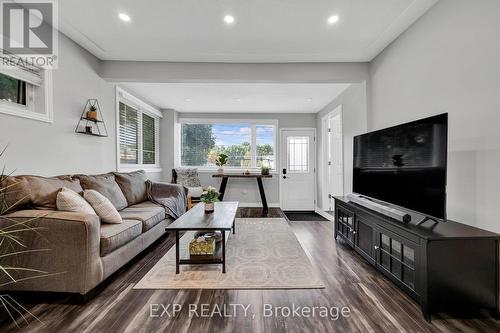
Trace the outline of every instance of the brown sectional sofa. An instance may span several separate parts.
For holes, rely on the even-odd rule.
[[[1,287],[2,290],[48,291],[86,294],[100,283],[150,245],[165,233],[165,227],[173,221],[174,217],[169,216],[165,207],[148,200],[146,184],[146,174],[141,171],[126,174],[114,173],[93,176],[83,175],[51,177],[25,176],[9,177],[8,182],[15,183],[18,188],[7,197],[7,201],[19,203],[12,212],[0,218],[0,227],[4,227],[13,223],[37,218],[29,222],[29,226],[45,228],[39,232],[22,232],[22,242],[30,249],[50,249],[50,251],[15,256],[3,261],[4,265],[42,270],[52,275],[21,281]],[[119,211],[123,219],[121,224],[102,224],[98,216],[79,213],[56,211],[55,204],[57,193],[62,187],[68,187],[78,192],[88,189],[95,189],[107,197]],[[182,202],[186,202],[185,190],[176,189],[175,193],[185,197],[179,198]],[[157,182],[154,186],[179,187],[178,185]],[[26,275],[19,275],[15,278],[22,278]]]

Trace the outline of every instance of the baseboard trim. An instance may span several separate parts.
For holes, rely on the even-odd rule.
[[[316,213],[327,219],[328,219],[328,220],[333,222],[334,221],[334,217],[318,207],[316,207],[315,210]]]
[[[262,207],[262,203],[250,203],[240,202],[239,205],[239,207],[250,208],[255,208]],[[281,207],[280,206],[280,204],[278,203],[268,203],[268,207],[277,208]]]

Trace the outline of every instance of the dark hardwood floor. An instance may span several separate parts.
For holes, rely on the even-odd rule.
[[[42,321],[43,325],[33,320],[18,330],[4,314],[0,322],[0,331],[45,332],[231,332],[500,332],[500,323],[490,318],[478,319],[451,319],[444,315],[433,317],[431,324],[424,320],[417,304],[363,260],[353,251],[333,239],[333,227],[331,222],[291,222],[290,224],[312,263],[322,277],[326,288],[306,290],[132,290],[133,285],[175,244],[172,236],[163,237],[143,253],[96,289],[87,300],[64,294],[15,294],[16,299]],[[264,317],[261,310],[265,304],[271,304],[275,307],[310,306],[349,307],[351,313],[349,317],[336,320],[317,317]],[[210,318],[189,316],[188,307],[189,303],[214,305],[233,304],[250,304],[256,317],[242,315],[224,318],[217,316]],[[150,317],[150,304],[162,304],[166,306],[174,303],[183,305],[183,309],[173,318],[165,317]],[[239,209],[238,217],[261,217],[261,210],[257,208]],[[281,210],[270,208],[268,217],[283,217]]]

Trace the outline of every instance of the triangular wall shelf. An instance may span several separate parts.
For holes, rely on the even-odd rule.
[[[102,137],[107,137],[108,135],[106,126],[104,122],[99,104],[97,99],[88,99],[82,113],[79,121],[75,129],[76,133]]]

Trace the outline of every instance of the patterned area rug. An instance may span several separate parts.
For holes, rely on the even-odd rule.
[[[284,218],[247,218],[245,219],[236,219],[236,235],[231,234],[227,242],[226,253],[226,274],[222,274],[220,265],[180,265],[180,274],[175,274],[175,246],[135,285],[133,289],[299,289],[324,288],[323,284],[292,230]],[[193,232],[188,232],[181,239],[181,248],[187,249],[189,241],[193,238]]]

